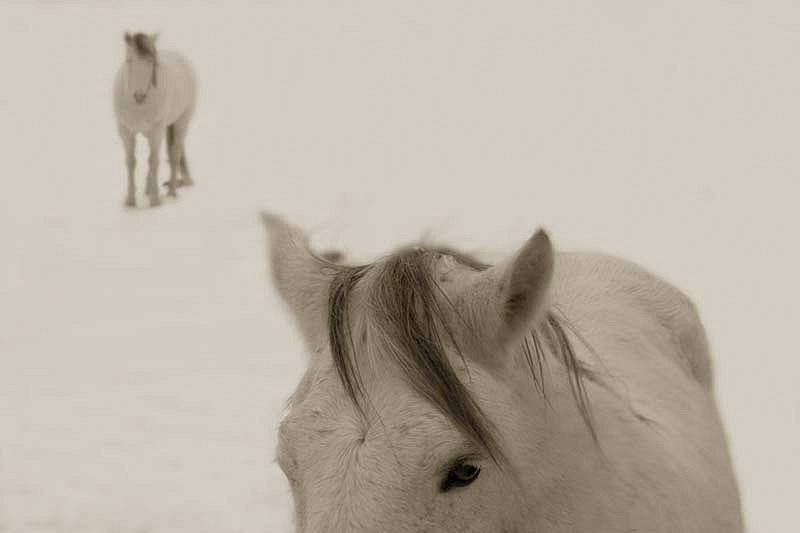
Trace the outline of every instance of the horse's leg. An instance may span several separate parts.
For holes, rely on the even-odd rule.
[[[161,143],[164,135],[164,127],[158,126],[152,129],[147,135],[150,151],[148,162],[149,164],[148,178],[148,183],[150,202],[151,207],[160,205],[159,191],[158,182],[159,160]]]
[[[191,110],[188,110],[174,123],[174,143],[179,154],[178,162],[179,162],[182,178],[179,182],[179,186],[188,186],[193,185],[193,181],[189,172],[185,149],[185,140],[188,130],[188,125],[191,118]]]
[[[173,130],[171,125],[166,128],[166,136],[165,136],[167,152],[168,156],[169,156],[173,142]],[[166,186],[170,183],[167,181],[162,184]],[[172,162],[171,157],[168,161]],[[149,182],[148,184],[148,192],[149,190]]]
[[[189,186],[195,184],[191,177],[185,153],[185,144],[182,153],[180,164],[180,170],[183,177],[179,182],[180,185],[185,185]]]
[[[135,207],[136,203],[135,192],[135,168],[136,164],[135,153],[135,134],[122,125],[118,123],[118,131],[124,146],[126,158],[126,163],[128,178],[128,186],[125,205],[131,207]]]
[[[178,148],[178,143],[176,142],[175,129],[175,125],[173,124],[167,127],[166,132],[166,136],[168,156],[170,167],[170,178],[168,182],[168,196],[177,197],[176,191],[178,166],[179,166],[180,154]]]

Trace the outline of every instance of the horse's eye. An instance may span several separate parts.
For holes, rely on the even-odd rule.
[[[453,465],[447,474],[446,478],[442,482],[440,490],[444,492],[454,488],[467,486],[477,479],[481,468],[463,461],[459,461]]]

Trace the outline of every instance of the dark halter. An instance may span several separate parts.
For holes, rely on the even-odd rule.
[[[145,100],[149,94],[151,87],[157,87],[157,71],[158,63],[157,59],[155,55],[153,55],[153,63],[152,74],[150,80],[146,89],[144,93]]]
[[[154,55],[153,60],[153,64],[152,75],[149,83],[145,92],[145,99],[148,95],[151,87],[157,87],[157,71],[158,63],[156,58]]]

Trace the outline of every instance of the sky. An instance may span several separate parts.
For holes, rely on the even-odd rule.
[[[515,249],[540,226],[547,229],[557,249],[605,251],[638,262],[686,291],[700,308],[714,354],[716,394],[731,444],[750,532],[796,532],[795,481],[800,473],[800,396],[794,383],[800,367],[795,338],[800,273],[798,186],[800,3],[679,1],[660,6],[622,0],[613,2],[336,2],[7,2],[0,4],[0,140],[2,155],[0,222],[0,532],[290,532],[291,502],[286,482],[273,462],[275,430],[304,366],[303,346],[286,311],[267,280],[265,237],[256,213],[266,208],[309,230],[315,247],[341,249],[350,259],[368,261],[406,242],[428,236],[494,260]],[[159,47],[183,51],[197,68],[200,98],[185,148],[198,185],[156,209],[124,210],[125,166],[111,105],[111,83],[123,57],[125,31],[160,31]],[[146,165],[145,142],[137,148],[140,192]]]

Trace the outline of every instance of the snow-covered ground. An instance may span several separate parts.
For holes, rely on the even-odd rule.
[[[796,532],[797,479],[800,465],[800,404],[796,383],[800,367],[797,338],[800,217],[800,106],[800,13],[797,2],[674,2],[666,9],[630,0],[567,8],[563,2],[344,2],[334,8],[322,2],[181,3],[3,2],[0,6],[0,511],[1,533],[191,533],[284,532],[291,529],[290,497],[271,455],[282,407],[303,369],[302,343],[267,280],[264,239],[256,209],[267,207],[314,231],[314,242],[364,260],[427,234],[492,258],[515,246],[542,224],[560,247],[606,250],[639,261],[681,286],[700,305],[716,355],[717,392],[729,431],[750,528],[755,532]],[[200,104],[186,146],[198,186],[158,209],[124,210],[125,164],[111,114],[110,84],[123,52],[122,31],[161,30],[160,46],[180,48],[194,60],[201,82]],[[147,156],[140,142],[140,185]]]

